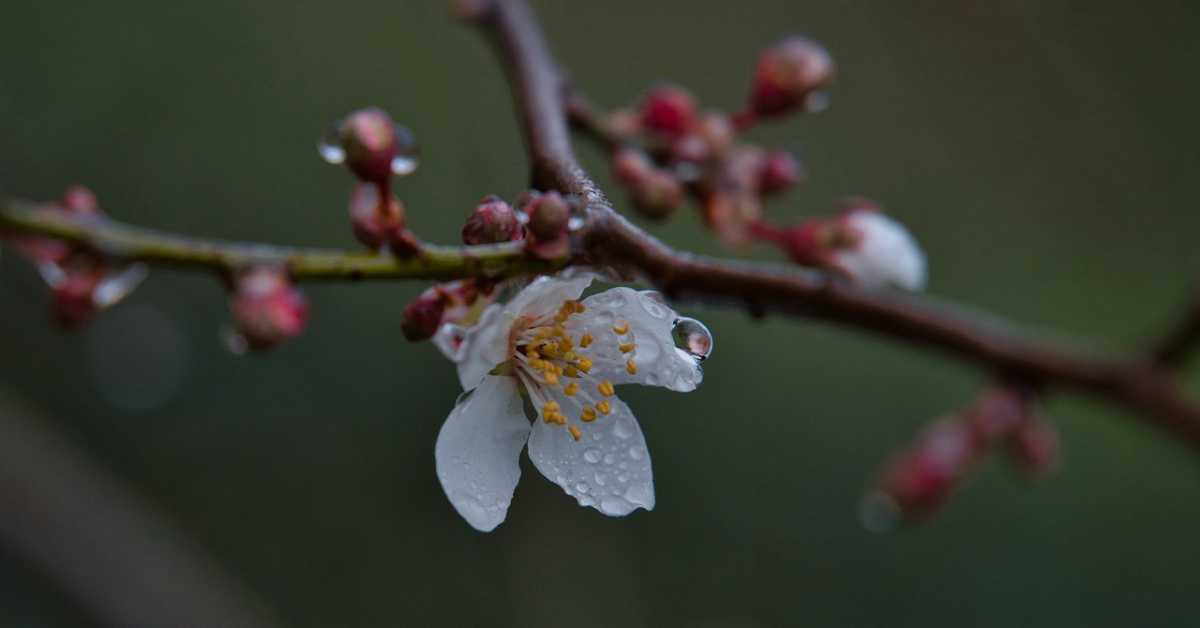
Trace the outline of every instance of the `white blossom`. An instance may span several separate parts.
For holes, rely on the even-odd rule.
[[[874,288],[891,285],[911,290],[919,290],[924,287],[926,279],[926,262],[924,253],[905,227],[882,213],[871,210],[854,210],[841,217],[842,224],[856,237],[853,244],[836,250],[833,254],[833,259],[838,268],[866,287]]]

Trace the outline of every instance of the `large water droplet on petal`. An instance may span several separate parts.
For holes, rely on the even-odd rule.
[[[681,317],[674,322],[672,330],[672,336],[676,346],[699,360],[705,360],[711,355],[713,348],[713,338],[711,333],[705,325],[695,319],[685,317]]]
[[[322,135],[319,140],[318,145],[318,150],[322,159],[328,163],[333,164],[340,164],[344,162],[346,158],[346,153],[344,148],[343,148],[340,135],[341,121],[339,120],[330,125]]]

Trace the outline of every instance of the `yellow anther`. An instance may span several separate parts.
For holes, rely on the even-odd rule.
[[[603,415],[608,415],[611,411],[611,406],[610,402],[606,400],[601,400],[603,401],[598,402],[595,407],[598,412]]]
[[[574,313],[582,313],[586,311],[586,307],[580,302],[576,301],[572,303],[574,303]]]
[[[573,425],[568,427],[568,430],[570,434],[575,441],[579,441],[582,436],[581,429]]]
[[[574,343],[569,335],[564,335],[562,339],[559,342],[559,347],[564,351],[568,351],[574,348]]]
[[[563,359],[569,361],[573,361],[578,360],[580,356],[576,352],[572,351],[568,351],[563,354]]]
[[[615,326],[612,328],[614,332],[619,335],[623,335],[629,332],[629,322],[622,322],[620,326]]]
[[[594,339],[590,334],[584,334],[580,339],[579,344],[581,347],[586,348],[591,345]]]
[[[596,412],[590,407],[584,407],[581,412],[580,420],[584,422],[593,422],[596,418]]]
[[[526,352],[526,355],[529,359],[531,364],[541,356],[536,349],[531,349]]]
[[[627,372],[631,375],[636,375],[638,370],[636,363],[633,359],[629,359],[626,364],[626,368]]]
[[[579,370],[585,373],[589,373],[592,367],[592,361],[588,358],[584,357],[579,359],[576,364]]]
[[[556,322],[561,323],[565,322],[568,318],[570,314],[565,311],[561,310],[555,315]]]
[[[632,352],[635,348],[635,343],[625,343],[618,346],[620,352],[624,353],[628,353]]]
[[[599,383],[597,387],[600,393],[605,396],[611,396],[615,394],[614,387],[612,382],[606,380]]]
[[[575,366],[569,365],[564,368],[564,375],[568,377],[575,378],[579,376],[579,371]]]
[[[578,383],[574,382],[570,382],[563,390],[564,394],[568,396],[573,396],[577,393],[579,388]]]
[[[557,373],[552,370],[547,370],[543,372],[543,377],[544,383],[550,386],[554,386],[558,384],[559,379]]]
[[[560,410],[560,406],[558,402],[553,400],[549,400],[544,404],[542,409],[544,413],[552,413],[556,412]]]
[[[553,328],[547,326],[543,326],[538,328],[535,334],[536,338],[542,339],[546,339],[550,338],[553,334]]]

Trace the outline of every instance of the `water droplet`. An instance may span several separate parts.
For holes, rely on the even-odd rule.
[[[402,176],[410,174],[416,170],[419,164],[418,160],[414,157],[410,156],[399,155],[393,158],[390,166],[391,170],[395,175]]]
[[[218,333],[218,338],[222,346],[232,354],[238,356],[245,355],[248,350],[248,342],[245,337],[230,326],[223,326]]]
[[[647,506],[652,499],[652,495],[648,486],[644,483],[633,483],[627,490],[624,495],[625,499],[636,505]]]
[[[580,216],[571,216],[568,220],[567,226],[568,230],[575,231],[580,229],[584,226],[585,222],[584,218]]]
[[[630,475],[627,473],[622,473],[617,476],[617,480],[621,483],[627,483],[630,479]]]
[[[621,416],[615,423],[613,428],[613,432],[616,437],[622,439],[627,439],[633,436],[634,432],[634,428],[630,423],[630,419]]]
[[[607,465],[611,465],[615,463],[615,455],[611,453],[604,455],[603,462]]]
[[[579,482],[575,484],[575,490],[579,493],[584,494],[588,493],[590,489],[589,485],[583,482]]]
[[[598,449],[594,448],[588,448],[584,453],[584,459],[588,462],[593,464],[598,463],[601,459],[601,453]]]
[[[706,326],[697,320],[686,317],[681,317],[674,322],[672,330],[672,336],[676,346],[699,360],[705,360],[711,355],[713,348],[713,336]]]
[[[628,452],[630,457],[634,460],[642,460],[645,454],[645,450],[642,446],[638,445],[634,445],[629,448]]]
[[[859,507],[859,519],[861,524],[867,531],[879,534],[890,532],[896,528],[901,520],[901,512],[894,499],[885,493],[879,492],[873,492],[864,497]]]
[[[59,265],[51,262],[37,264],[37,272],[50,288],[54,288],[62,284],[66,279],[66,274]]]
[[[607,474],[599,472],[594,474],[594,480],[598,485],[603,486],[607,483]]]
[[[342,164],[345,160],[346,154],[341,142],[341,122],[339,119],[329,126],[321,137],[318,143],[318,150],[322,159],[328,163],[333,164]]]
[[[115,276],[107,277],[98,284],[93,294],[93,301],[99,308],[106,308],[116,304],[130,294],[136,287],[142,283],[148,274],[148,267],[140,262],[128,266]]]
[[[628,513],[627,503],[622,499],[613,497],[606,497],[600,501],[600,510],[605,514],[611,516],[618,516]]]
[[[824,91],[816,91],[807,95],[804,101],[804,111],[810,113],[819,113],[829,109],[831,102],[831,98],[829,93]]]

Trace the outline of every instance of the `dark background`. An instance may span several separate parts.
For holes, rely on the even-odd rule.
[[[658,509],[615,520],[581,508],[527,465],[507,522],[491,535],[475,533],[453,513],[433,474],[433,438],[459,391],[453,370],[430,345],[407,345],[399,335],[398,311],[423,284],[309,285],[315,313],[309,334],[273,354],[235,357],[218,340],[228,315],[220,285],[208,276],[158,270],[134,296],[81,333],[62,335],[46,319],[45,291],[28,265],[9,254],[0,261],[0,389],[138,492],[280,616],[294,626],[494,625],[547,626],[1181,626],[1194,624],[1200,520],[1195,452],[1107,407],[1073,397],[1051,398],[1046,411],[1062,429],[1066,461],[1060,473],[1032,487],[999,459],[986,465],[943,514],[921,527],[875,536],[858,525],[856,504],[882,461],[927,421],[968,401],[984,380],[975,369],[858,333],[797,320],[754,321],[732,309],[687,311],[709,323],[717,341],[704,386],[689,395],[638,389],[621,393],[640,417],[654,456]],[[880,200],[915,232],[931,258],[931,294],[982,307],[1036,327],[1131,348],[1171,318],[1197,269],[1195,190],[1200,92],[1197,8],[1184,2],[820,2],[537,2],[554,48],[585,90],[603,105],[630,103],[653,80],[683,82],[714,107],[737,107],[759,47],[786,33],[805,32],[828,44],[841,68],[830,111],[762,127],[755,139],[802,149],[814,176],[811,185],[772,204],[777,217],[823,212],[841,195],[860,192]],[[314,245],[353,246],[343,209],[351,178],[317,159],[314,140],[331,120],[362,105],[379,104],[416,130],[424,148],[422,167],[399,186],[415,229],[432,240],[450,241],[480,195],[519,193],[528,171],[505,84],[482,37],[451,20],[443,2],[8,2],[0,13],[0,185],[11,194],[50,199],[72,181],[88,184],[119,219],[193,234]],[[91,625],[88,612],[16,552],[0,549],[0,625],[35,627]],[[692,250],[728,254],[685,212],[654,233]],[[607,186],[598,153],[582,151]],[[0,517],[20,516],[11,503],[0,503]]]

